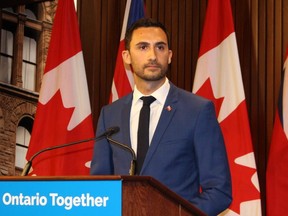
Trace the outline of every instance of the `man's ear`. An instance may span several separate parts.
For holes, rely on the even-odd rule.
[[[168,64],[172,63],[171,62],[172,57],[173,53],[172,50],[169,50]]]
[[[123,51],[122,52],[122,58],[125,64],[129,64],[130,66],[131,62],[130,54],[129,50],[125,50]]]

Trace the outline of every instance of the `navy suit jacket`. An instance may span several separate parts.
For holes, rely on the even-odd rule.
[[[151,176],[153,177],[209,215],[216,215],[227,208],[231,202],[231,183],[229,167],[224,143],[222,133],[216,118],[214,106],[212,102],[191,93],[183,90],[170,83],[171,86],[165,104],[145,159],[140,175]],[[117,146],[109,144],[106,139],[95,142],[93,157],[91,165],[91,174],[94,175],[128,175],[131,159],[131,154]],[[130,134],[130,113],[133,95],[132,93],[102,108],[97,127],[97,136],[103,133],[110,127],[119,126],[121,131],[113,135],[113,139],[131,147]],[[166,109],[169,105],[172,109]]]

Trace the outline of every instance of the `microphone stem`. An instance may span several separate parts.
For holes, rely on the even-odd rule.
[[[28,174],[32,164],[31,160],[27,162],[21,174],[21,176],[26,176]]]
[[[32,162],[35,157],[44,152],[56,149],[65,147],[70,146],[87,142],[92,141],[97,141],[104,138],[105,137],[107,138],[115,133],[119,132],[119,127],[111,127],[102,134],[95,138],[95,137],[69,143],[45,148],[35,153],[26,164],[22,172],[21,176],[26,176],[29,172],[32,165]]]
[[[87,142],[92,141],[96,141],[103,138],[105,136],[103,135],[96,138],[95,137],[73,142],[62,145],[59,145],[45,148],[40,151],[36,152],[30,159],[26,164],[21,174],[21,176],[26,176],[29,172],[32,165],[32,162],[35,157],[44,152],[60,148],[70,146]]]
[[[135,175],[136,159],[136,155],[132,148],[117,141],[108,136],[107,135],[107,140],[111,142],[113,144],[119,145],[120,146],[131,153],[132,155],[131,166],[130,164],[129,174],[132,175],[130,176]]]
[[[45,148],[40,151],[36,152],[30,159],[26,164],[21,174],[21,176],[25,176],[28,175],[29,172],[32,165],[32,160],[40,154],[44,152],[49,151],[56,149],[65,147],[70,146],[87,142],[95,140],[97,141],[97,138],[93,137],[94,138],[91,138],[84,140],[77,141],[69,143],[63,145],[59,145]],[[102,138],[103,137],[99,137],[98,139]]]
[[[130,164],[129,174],[130,176],[134,176],[135,175],[136,165],[136,160],[132,159],[134,160],[131,160],[131,166]]]

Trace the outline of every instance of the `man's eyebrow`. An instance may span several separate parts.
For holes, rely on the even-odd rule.
[[[137,43],[136,46],[141,45],[146,45],[150,43],[143,41],[141,41]]]
[[[141,45],[146,45],[151,44],[149,42],[141,41],[137,43],[136,46]],[[156,42],[155,45],[167,45],[167,43],[163,41],[158,41],[160,42]]]
[[[156,45],[167,45],[167,43],[163,41],[158,41],[160,42],[156,42]]]

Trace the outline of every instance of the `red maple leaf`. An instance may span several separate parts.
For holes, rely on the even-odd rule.
[[[229,208],[240,215],[240,203],[251,200],[260,199],[260,193],[252,183],[250,178],[256,173],[256,169],[234,163],[236,159],[252,152],[253,152],[251,139],[250,130],[246,108],[246,104],[245,99],[235,110],[220,123],[225,142],[229,163],[232,181],[232,191],[233,201]],[[205,82],[197,92],[197,95],[200,95],[213,101],[216,110],[216,114],[218,117],[223,101],[224,97],[216,99],[213,92],[210,80],[208,78]]]
[[[224,99],[223,97],[216,99],[213,92],[211,85],[210,78],[208,78],[203,84],[199,90],[197,91],[197,95],[199,95],[208,99],[212,101],[213,101],[215,109],[216,115],[217,116],[219,115],[220,109]]]
[[[240,213],[240,206],[241,202],[249,201],[251,200],[260,199],[260,193],[251,181],[252,175],[256,174],[256,169],[241,165],[235,163],[235,160],[240,157],[244,156],[254,151],[253,150],[247,113],[246,108],[246,104],[244,100],[226,119],[222,121],[220,125],[223,133],[229,160],[230,169],[232,178],[233,192],[233,202],[229,208],[235,212]]]
[[[48,103],[44,105],[40,103],[38,103],[36,118],[33,128],[29,150],[28,158],[40,150],[49,147],[73,142],[93,137],[94,132],[93,131],[91,117],[90,115],[72,130],[68,132],[67,127],[74,109],[75,108],[65,108],[62,102],[60,91],[58,91],[51,99]],[[85,162],[92,158],[92,148],[93,142],[89,142],[82,144],[56,149],[39,154],[33,162],[33,172],[39,175],[58,175],[71,175],[76,174],[77,170],[84,170],[83,174],[89,174],[89,169],[84,166]]]

